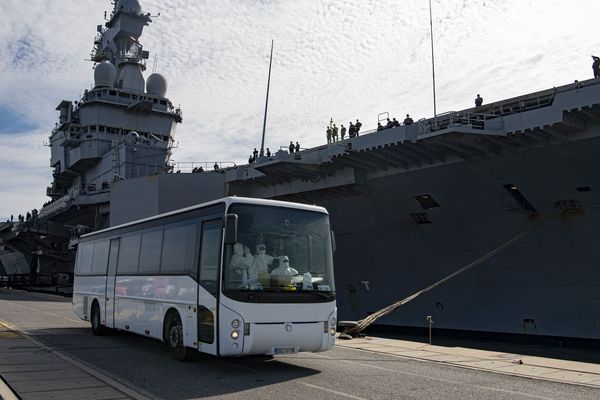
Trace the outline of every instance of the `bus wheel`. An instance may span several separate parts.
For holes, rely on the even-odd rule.
[[[100,311],[98,303],[94,301],[91,312],[91,323],[92,333],[95,335],[103,335],[105,332],[105,327],[101,324],[101,320]]]
[[[170,353],[173,358],[179,361],[183,361],[188,360],[191,352],[188,348],[184,346],[183,337],[183,326],[179,315],[177,312],[173,312],[168,316],[167,327],[167,345]]]

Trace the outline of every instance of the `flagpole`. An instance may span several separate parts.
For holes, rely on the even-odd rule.
[[[268,105],[269,92],[270,88],[271,71],[273,51],[273,46],[274,40],[272,40],[269,69],[266,99],[264,117],[262,137],[262,139],[260,151],[260,156],[264,156],[264,147],[265,137],[266,125]]]
[[[431,0],[429,0],[430,27],[431,39],[431,50],[432,72],[433,94],[434,119],[437,126],[437,120],[436,99],[436,94],[435,73],[434,50],[433,24],[432,21],[432,11]]]

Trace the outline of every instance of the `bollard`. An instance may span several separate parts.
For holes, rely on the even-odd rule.
[[[426,318],[429,324],[429,343],[431,346],[432,342],[432,327],[433,323],[432,316],[430,315],[426,317]]]

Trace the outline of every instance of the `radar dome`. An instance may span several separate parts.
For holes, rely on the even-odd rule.
[[[147,93],[150,94],[156,95],[160,97],[165,97],[167,89],[167,80],[161,74],[155,73],[148,77],[146,84]]]
[[[114,65],[107,61],[104,61],[96,65],[94,73],[95,85],[94,87],[112,87],[116,79],[117,72]]]
[[[119,0],[117,4],[117,10],[122,10],[126,12],[132,12],[141,13],[142,9],[140,4],[138,0]]]

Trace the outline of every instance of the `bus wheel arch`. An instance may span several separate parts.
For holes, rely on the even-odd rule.
[[[103,335],[106,333],[106,329],[104,325],[102,325],[99,301],[95,298],[92,303],[90,318],[92,333],[97,336]]]
[[[173,358],[179,361],[184,361],[190,358],[191,350],[185,346],[184,339],[183,323],[179,312],[174,308],[170,308],[165,314],[163,325],[163,339],[166,344],[170,354]]]

